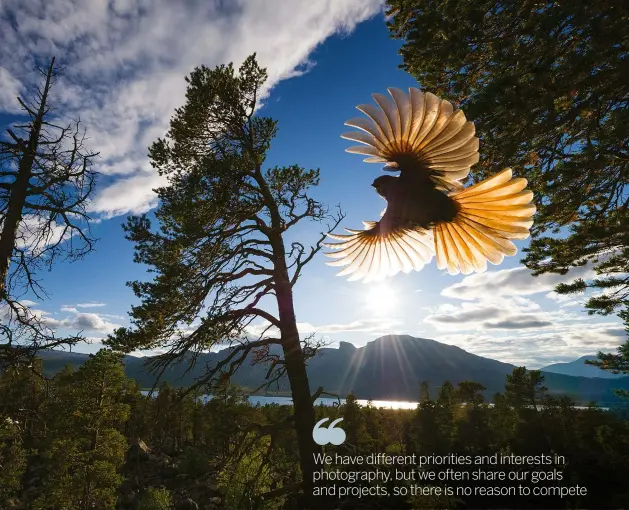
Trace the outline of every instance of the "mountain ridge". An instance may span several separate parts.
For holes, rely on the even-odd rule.
[[[615,374],[600,369],[594,366],[585,364],[585,360],[597,360],[597,355],[586,355],[569,362],[551,364],[542,368],[543,371],[566,375],[593,378],[619,379],[627,376],[623,374]]]
[[[506,375],[511,373],[515,365],[470,353],[457,346],[408,335],[384,335],[360,347],[341,341],[338,348],[325,347],[313,358],[308,361],[308,372],[311,388],[324,387],[325,391],[344,397],[351,391],[360,399],[417,401],[419,384],[427,379],[433,391],[448,380],[455,385],[464,380],[474,380],[486,386],[485,396],[490,400],[496,392],[503,392]],[[542,370],[550,394],[557,395],[567,394],[580,403],[596,402],[600,404],[618,403],[620,399],[612,392],[614,388],[629,389],[629,377],[610,378],[580,377]],[[206,366],[213,366],[230,355],[231,347],[220,351],[201,354],[194,368],[185,375],[186,363],[169,366],[160,381],[167,381],[174,386],[188,386],[201,375]],[[251,365],[251,353],[231,381],[246,388],[256,388],[262,383],[268,369],[265,364]],[[74,353],[66,359],[63,355],[64,351],[50,351],[42,355],[45,375],[50,376],[62,369],[66,361],[77,367],[90,355]],[[144,387],[152,387],[156,379],[143,365],[147,358],[126,355],[123,359],[126,373]],[[290,390],[286,376],[269,390],[286,393]],[[280,354],[279,346],[274,346],[273,352]]]

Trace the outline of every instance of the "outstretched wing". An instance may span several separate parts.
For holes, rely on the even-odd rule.
[[[428,171],[430,177],[439,188],[449,191],[461,189],[460,181],[466,178],[470,171],[470,167],[479,161],[479,140],[475,135],[475,128],[473,123],[467,120],[462,110],[455,110],[451,103],[438,97],[431,93],[424,93],[415,88],[410,88],[408,95],[398,88],[388,88],[391,98],[381,94],[372,94],[379,107],[372,105],[360,105],[356,108],[365,113],[367,117],[351,119],[344,124],[361,130],[342,134],[342,138],[361,143],[363,145],[350,147],[345,151],[369,156],[363,161],[374,163],[381,163],[393,170],[398,166],[400,161],[413,160],[422,171]]]
[[[337,243],[322,243],[326,247],[340,251],[323,253],[327,256],[338,260],[326,263],[331,266],[346,266],[337,276],[351,275],[349,281],[362,280],[366,283],[372,281],[378,281],[402,271],[407,273],[413,270],[420,271],[434,256],[434,241],[431,231],[426,229],[394,228],[389,229],[385,232],[381,222],[363,222],[366,230],[345,229],[350,235],[340,235],[328,233],[329,238],[341,241]]]
[[[505,256],[514,256],[518,250],[511,240],[525,239],[529,237],[536,208],[532,202],[533,194],[531,190],[526,190],[527,180],[523,178],[513,178],[511,168],[506,168],[494,176],[450,196],[459,204],[459,212],[453,220],[436,225],[434,231],[437,265],[439,269],[447,269],[450,274],[484,272],[487,268],[487,260],[495,265],[501,264]]]

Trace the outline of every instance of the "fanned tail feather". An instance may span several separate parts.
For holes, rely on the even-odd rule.
[[[406,158],[411,158],[429,171],[431,177],[436,184],[446,190],[458,189],[462,186],[459,181],[466,178],[470,171],[470,167],[479,161],[479,140],[475,135],[474,123],[467,121],[462,110],[455,110],[452,104],[430,93],[424,93],[415,88],[410,88],[408,94],[398,88],[388,88],[391,98],[381,94],[372,94],[378,106],[361,104],[357,108],[368,117],[351,119],[345,124],[361,130],[342,134],[342,138],[357,142],[363,145],[349,147],[346,151],[369,156],[363,161],[374,163],[385,163],[386,166],[394,168],[398,165],[397,161]]]
[[[433,228],[438,269],[447,269],[450,274],[481,272],[487,270],[487,260],[495,265],[501,264],[505,256],[514,256],[518,250],[510,239],[525,239],[529,237],[536,208],[531,202],[533,198],[533,192],[525,189],[527,182],[524,178],[512,178],[512,169],[506,168],[494,176],[482,182],[451,195],[461,209],[452,222],[440,223]]]
[[[373,281],[380,281],[401,271],[408,273],[413,270],[419,271],[432,260],[434,253],[434,241],[429,230],[400,229],[384,234],[378,233],[378,224],[374,222],[363,222],[366,230],[345,229],[350,235],[343,235],[328,233],[328,237],[341,242],[333,243],[322,243],[326,247],[340,251],[324,253],[328,257],[338,259],[327,263],[331,266],[346,266],[337,276],[344,276],[349,275],[348,281],[361,280],[365,283]]]

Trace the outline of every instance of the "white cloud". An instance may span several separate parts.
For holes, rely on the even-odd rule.
[[[0,83],[10,83],[12,91],[19,89],[18,79],[26,80],[29,75],[24,63],[33,61],[33,56],[59,55],[66,70],[54,91],[54,98],[71,113],[79,115],[87,127],[93,149],[101,153],[100,170],[113,179],[102,186],[90,204],[91,210],[107,217],[129,213],[144,213],[156,205],[152,190],[165,182],[148,167],[146,155],[148,145],[165,132],[174,109],[184,103],[185,85],[184,77],[196,66],[204,64],[210,67],[232,61],[237,65],[249,54],[256,52],[260,63],[269,69],[268,89],[282,80],[301,74],[313,65],[308,57],[318,45],[335,33],[351,31],[358,23],[381,11],[382,0],[335,0],[279,2],[271,0],[220,2],[174,2],[167,0],[95,0],[88,2],[65,0],[5,0],[0,6],[0,31],[3,35],[0,58],[5,68]]]
[[[248,325],[245,329],[245,334],[249,335],[255,339],[262,336],[267,337],[273,337],[279,335],[279,330],[274,327],[269,327],[270,323],[265,320],[258,323]]]
[[[46,317],[45,320],[47,326],[54,329],[66,329],[84,331],[95,331],[103,333],[111,333],[122,325],[110,322],[100,315],[95,313],[89,313],[81,312],[73,307],[62,307],[61,311],[73,314],[63,319],[57,319],[50,317]]]
[[[77,313],[72,324],[77,329],[81,329],[112,332],[116,325],[105,321],[98,314],[92,313]]]
[[[563,306],[570,306],[583,305],[590,297],[599,296],[605,294],[605,290],[588,289],[584,292],[568,295],[560,295],[554,291],[557,285],[563,283],[570,283],[577,279],[589,280],[609,276],[605,273],[597,273],[595,267],[614,256],[614,250],[605,250],[593,259],[582,259],[583,266],[573,267],[564,275],[553,273],[545,273],[534,277],[532,272],[524,266],[470,275],[465,277],[458,283],[445,288],[441,291],[442,296],[465,300],[483,299],[487,296],[513,296],[534,295],[546,291],[545,297],[555,301]],[[629,276],[629,273],[614,273],[610,275],[619,278]],[[614,289],[609,287],[607,291]]]
[[[87,308],[102,307],[106,306],[106,303],[98,303],[100,302],[93,303],[89,302],[91,303],[80,303],[76,304],[76,307],[81,308]]]
[[[520,314],[518,315],[511,315],[504,319],[485,322],[482,327],[485,329],[506,330],[518,330],[534,328],[543,328],[553,326],[553,322],[549,320],[544,316],[532,314]]]
[[[381,319],[368,319],[350,322],[350,323],[331,324],[316,326],[309,323],[298,323],[298,328],[301,333],[311,333],[313,332],[323,334],[358,332],[377,334],[386,334],[390,333],[393,327],[400,325],[400,321],[388,318]]]
[[[0,111],[5,111],[11,113],[19,112],[20,107],[17,98],[21,92],[22,86],[19,80],[12,75],[6,68],[0,66]]]
[[[38,309],[30,308],[24,311],[25,316],[29,318],[38,320],[43,327],[50,332],[61,329],[80,331],[90,331],[105,334],[111,333],[121,325],[104,320],[100,315],[91,313],[82,313],[71,307],[63,307],[60,311],[72,314],[62,319],[53,318],[50,312]],[[0,306],[0,316],[5,322],[15,315],[5,303]],[[102,341],[102,338],[90,336],[85,339],[91,341]],[[36,304],[25,300],[20,303],[26,307],[27,303]]]
[[[99,316],[113,319],[120,320],[125,320],[128,318],[123,316],[112,314],[110,314],[100,313]]]
[[[574,268],[565,275],[553,274],[548,273],[533,277],[531,271],[523,266],[511,269],[506,269],[475,274],[466,277],[460,282],[445,288],[441,291],[442,296],[465,300],[471,300],[482,299],[488,296],[504,296],[531,295],[543,292],[550,292],[560,283],[572,282],[575,278],[591,279],[596,275],[590,265]]]
[[[548,327],[560,321],[569,319],[564,315],[543,311],[537,303],[529,299],[517,296],[499,298],[489,297],[472,302],[465,301],[455,305],[447,303],[435,307],[429,308],[429,314],[424,318],[424,322],[428,323],[441,330],[460,330],[473,329],[496,330],[512,330]]]
[[[467,276],[460,282],[445,288],[440,294],[456,301],[430,307],[424,321],[438,331],[437,340],[453,343],[476,354],[534,368],[556,362],[570,361],[586,354],[593,354],[599,350],[612,351],[626,339],[626,333],[618,320],[586,315],[582,309],[572,310],[577,306],[581,307],[588,298],[601,292],[591,291],[583,295],[567,296],[557,294],[553,290],[558,283],[569,282],[577,278],[590,279],[596,275],[590,267],[578,267],[566,275],[546,274],[534,278],[526,268],[518,267]],[[550,311],[542,307],[534,299],[538,293],[546,293],[542,296],[559,304],[558,310]]]
[[[20,304],[25,307],[32,307],[37,305],[39,303],[29,300],[24,300],[20,301]]]
[[[614,289],[607,288],[609,289],[597,290],[589,289],[582,293],[574,294],[559,294],[554,291],[548,293],[544,297],[553,301],[562,308],[580,307],[583,308],[585,304],[590,298],[601,296]]]
[[[342,333],[367,333],[375,335],[380,335],[391,334],[393,329],[401,325],[400,321],[393,319],[366,319],[368,320],[356,321],[344,324],[342,323],[336,324],[316,325],[306,322],[298,322],[297,325],[300,335],[304,336],[313,333],[324,335]],[[268,337],[280,335],[276,328],[268,328],[270,323],[263,321],[258,323],[247,326],[246,333],[256,338],[263,334]]]
[[[584,325],[582,324],[564,324],[555,328],[540,330],[520,330],[516,332],[502,332],[498,334],[489,331],[481,332],[454,332],[441,335],[437,340],[458,346],[474,354],[533,369],[542,367],[554,363],[572,361],[582,356],[596,354],[599,350],[616,353],[617,346],[626,339],[626,334],[620,323],[602,323]]]
[[[95,344],[100,344],[105,339],[102,337],[85,336],[87,337],[83,337],[86,344],[90,345]]]
[[[90,203],[90,211],[101,213],[104,217],[109,218],[130,212],[136,214],[146,213],[157,205],[157,197],[153,190],[168,183],[166,177],[155,174],[139,174],[125,179],[121,179],[101,191],[97,195]]]
[[[563,307],[582,305],[582,299],[575,298],[575,295],[558,294],[555,290],[550,292],[543,296],[553,301]]]

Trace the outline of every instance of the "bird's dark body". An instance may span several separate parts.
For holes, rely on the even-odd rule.
[[[458,212],[459,208],[456,202],[443,191],[436,188],[436,184],[431,180],[427,171],[420,167],[402,168],[399,177],[389,175],[378,177],[373,184],[377,191],[387,202],[387,209],[379,224],[380,229],[382,234],[397,228],[423,228],[428,229],[439,223],[452,221]]]

